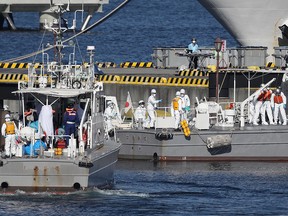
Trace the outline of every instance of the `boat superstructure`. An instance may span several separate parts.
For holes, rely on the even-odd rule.
[[[58,4],[59,18],[46,28],[54,34],[55,45],[46,45],[47,49],[41,50],[43,62],[40,68],[36,68],[33,63],[29,63],[28,74],[28,80],[18,82],[18,90],[13,92],[19,96],[19,103],[21,116],[19,120],[22,124],[17,135],[17,147],[16,155],[5,156],[0,159],[0,183],[2,192],[13,192],[20,190],[36,192],[40,191],[57,192],[63,192],[98,187],[112,187],[114,168],[117,161],[120,148],[120,143],[116,141],[116,135],[112,138],[105,135],[105,127],[103,115],[105,107],[105,98],[103,94],[103,84],[94,77],[94,64],[93,60],[94,46],[88,46],[89,62],[81,65],[76,64],[75,51],[65,56],[63,50],[70,47],[75,50],[74,44],[69,39],[69,45],[63,42],[63,33],[67,30],[67,26],[63,24],[61,5]],[[63,124],[63,114],[68,104],[79,105],[78,109],[83,111],[79,115],[79,121],[76,126],[78,131],[75,135],[64,133]],[[26,118],[25,110],[27,103],[34,104],[34,109],[40,108],[40,113],[37,121]],[[48,50],[54,49],[54,60],[49,62]],[[73,125],[77,122],[68,122]],[[68,64],[62,63],[68,60]]]
[[[231,35],[243,46],[261,46],[268,47],[268,54],[270,55],[274,53],[273,48],[275,47],[288,45],[287,41],[288,11],[288,2],[284,0],[243,0],[197,0],[231,33]]]

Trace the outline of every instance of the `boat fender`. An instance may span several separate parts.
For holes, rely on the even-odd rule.
[[[186,120],[182,120],[181,123],[181,124],[184,134],[185,137],[190,137],[191,133],[190,129]]]
[[[231,145],[232,141],[232,137],[229,135],[218,135],[214,136],[208,137],[206,142],[207,144],[207,148],[216,148],[218,147]]]

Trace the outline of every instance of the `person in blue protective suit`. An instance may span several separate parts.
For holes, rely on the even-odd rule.
[[[73,105],[74,104],[68,104],[67,109],[66,107],[66,112],[64,114],[63,121],[63,125],[65,129],[65,135],[67,136],[71,136],[73,134],[75,138],[76,125],[79,125],[80,120],[79,119],[77,112],[74,110]],[[69,137],[66,137],[66,144],[68,147],[69,141]]]
[[[188,46],[187,52],[190,53],[197,53],[198,51],[198,44],[195,42],[197,42],[196,38],[192,38],[192,40],[190,44]],[[189,68],[192,69],[197,69],[198,65],[198,57],[196,56],[191,56],[189,59]]]

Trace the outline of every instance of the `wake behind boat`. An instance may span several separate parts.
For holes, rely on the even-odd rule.
[[[81,190],[96,187],[112,187],[114,168],[118,158],[120,143],[116,141],[116,137],[110,138],[105,135],[105,127],[103,116],[105,105],[105,98],[103,94],[103,83],[96,81],[93,61],[94,47],[90,45],[87,49],[90,61],[84,65],[76,65],[75,42],[70,41],[67,45],[62,42],[63,34],[68,28],[61,15],[64,10],[60,3],[57,7],[59,18],[45,28],[54,34],[56,44],[47,48],[54,48],[56,61],[49,61],[49,56],[45,49],[41,51],[43,62],[39,70],[33,63],[29,64],[28,72],[26,81],[19,81],[18,90],[13,92],[19,96],[19,102],[23,123],[16,134],[17,142],[15,153],[12,146],[5,147],[6,151],[0,160],[0,183],[2,192],[14,192],[19,189],[30,192],[38,192],[42,191],[53,192],[61,192]],[[27,118],[27,104],[30,104],[30,110],[40,108],[40,112],[38,121],[34,118]],[[70,64],[63,64],[65,56],[62,51],[70,47],[74,51],[68,55]],[[69,117],[78,115],[78,122],[70,119],[63,123],[65,116],[65,107]],[[78,133],[66,132],[69,128],[78,128]],[[73,108],[77,104],[77,114]],[[11,134],[6,131],[7,137]],[[65,129],[61,128],[64,123]]]

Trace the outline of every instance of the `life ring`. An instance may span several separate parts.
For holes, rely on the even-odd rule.
[[[82,85],[80,81],[76,80],[72,82],[72,88],[75,89],[80,89]]]

